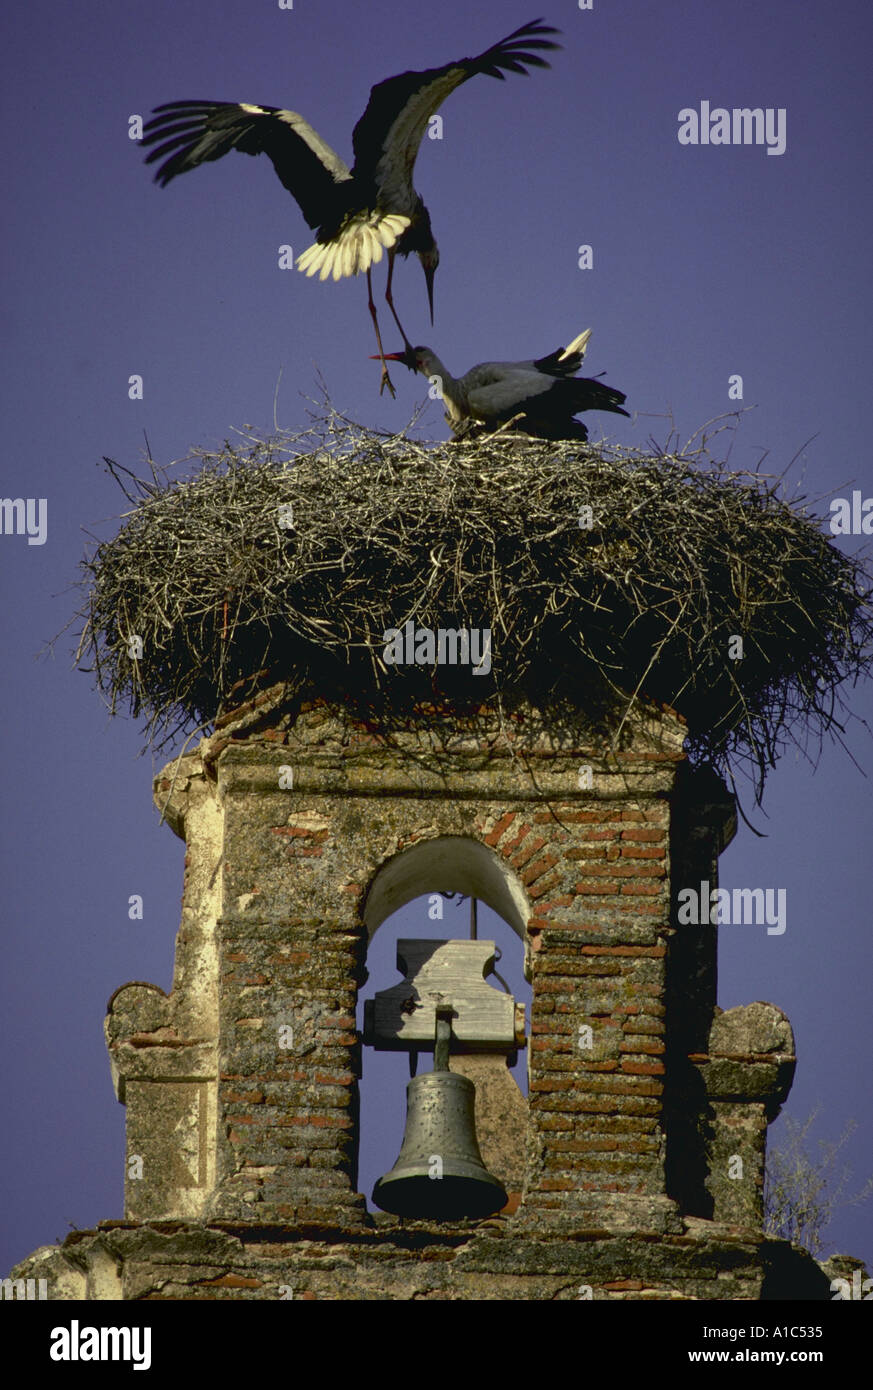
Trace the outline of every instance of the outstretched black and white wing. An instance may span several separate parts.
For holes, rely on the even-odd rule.
[[[367,107],[353,133],[354,164],[353,177],[371,181],[377,193],[380,205],[411,210],[415,195],[412,188],[412,170],[428,121],[449,94],[474,75],[483,74],[503,80],[507,71],[527,75],[527,67],[549,67],[550,63],[533,50],[556,49],[561,46],[544,36],[560,32],[538,20],[521,27],[476,57],[460,59],[438,68],[420,71],[409,71],[383,81],[372,88]]]
[[[147,163],[163,160],[154,178],[163,187],[176,176],[209,161],[218,159],[234,149],[250,155],[266,153],[284,187],[293,195],[310,227],[318,228],[334,207],[339,185],[352,179],[348,166],[303,117],[293,111],[244,103],[227,103],[188,100],[168,103],[156,108],[154,116],[144,127],[143,146],[156,146],[146,158]]]

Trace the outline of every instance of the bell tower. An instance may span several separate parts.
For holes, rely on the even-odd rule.
[[[682,754],[683,724],[671,711],[640,707],[621,754],[608,756],[594,736],[549,733],[532,715],[429,718],[383,737],[342,709],[288,708],[274,690],[233,712],[199,749],[170,765],[156,781],[156,802],[189,849],[173,994],[139,984],[125,986],[111,1000],[106,1032],[119,1096],[128,1109],[128,1174],[126,1217],[139,1221],[192,1219],[223,1227],[390,1231],[400,1217],[368,1215],[356,1183],[361,1041],[353,1025],[369,935],[391,911],[426,889],[468,892],[489,903],[523,938],[533,994],[529,1031],[529,1095],[524,1101],[524,1183],[510,1228],[630,1228],[649,1237],[683,1233],[687,1217],[720,1233],[729,1225],[760,1232],[764,1130],[788,1091],[794,1064],[791,1029],[778,1010],[764,1004],[720,1016],[715,1006],[715,927],[677,927],[675,906],[680,886],[716,878],[717,855],[734,832],[733,802],[715,776],[690,770]],[[664,1267],[640,1282],[687,1291],[663,1245]],[[751,1265],[736,1288],[757,1277]]]
[[[102,686],[162,727],[212,730],[156,778],[155,804],[188,849],[172,991],[130,982],[111,997],[105,1025],[114,1085],[127,1113],[125,1214],[49,1254],[40,1265],[62,1297],[311,1299],[726,1300],[830,1298],[829,1277],[806,1252],[763,1233],[765,1131],[788,1095],[796,1062],[791,1026],[777,1006],[758,1001],[723,1012],[717,1005],[718,857],[736,831],[736,804],[717,771],[743,755],[764,774],[803,694],[806,723],[829,725],[819,653],[832,642],[831,684],[863,668],[857,575],[810,521],[760,485],[672,457],[632,458],[574,443],[499,438],[428,447],[331,420],[311,453],[278,436],[241,457],[229,449],[180,485],[144,488],[144,501],[94,562],[87,629]],[[485,902],[517,937],[532,995],[528,1010],[495,985],[491,942],[440,935],[398,940],[399,975],[371,976],[370,943],[391,915],[420,896],[452,894]],[[409,1054],[405,1139],[367,1197],[360,1179],[362,1077],[375,1048]],[[526,1095],[506,1065],[516,1053],[527,1060]],[[143,645],[134,664],[119,612]]]

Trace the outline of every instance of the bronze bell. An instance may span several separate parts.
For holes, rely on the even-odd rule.
[[[475,1086],[468,1078],[448,1071],[449,1021],[438,1016],[434,1071],[411,1079],[407,1086],[407,1119],[401,1150],[393,1169],[376,1183],[371,1199],[382,1209],[406,1217],[445,1220],[486,1217],[506,1205],[507,1195],[501,1183],[486,1170],[477,1141],[474,1116]]]

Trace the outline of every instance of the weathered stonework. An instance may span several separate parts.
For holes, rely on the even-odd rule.
[[[715,1008],[716,928],[677,926],[677,890],[716,877],[717,857],[736,829],[732,799],[712,773],[690,771],[682,751],[684,727],[672,712],[640,711],[615,755],[591,732],[550,732],[529,717],[432,718],[386,737],[350,717],[318,707],[290,712],[277,693],[261,697],[157,778],[156,803],[189,848],[172,994],[139,983],[123,986],[110,1002],[106,1031],[117,1094],[128,1107],[126,1217],[32,1256],[26,1267],[55,1279],[56,1297],[481,1299],[829,1297],[827,1281],[811,1259],[761,1235],[761,1186],[766,1128],[787,1094],[795,1062],[790,1025],[777,1008],[760,1003],[722,1013]],[[483,1089],[478,1121],[483,1152],[515,1196],[503,1215],[480,1222],[426,1223],[368,1214],[357,1188],[359,1040],[354,1017],[369,938],[394,909],[423,892],[469,893],[489,903],[522,938],[533,991],[529,1036],[529,1098],[512,1102],[515,1128],[499,1134],[506,1060],[453,1058]]]
[[[526,1230],[513,1219],[496,1218],[460,1226],[433,1226],[380,1215],[367,1227],[240,1227],[177,1223],[102,1223],[99,1232],[76,1232],[59,1247],[45,1247],[13,1271],[13,1277],[46,1277],[55,1299],[394,1300],[685,1300],[830,1299],[829,1277],[813,1259],[783,1242],[765,1241],[749,1232],[691,1219],[677,1222],[677,1232],[593,1228],[564,1222]]]

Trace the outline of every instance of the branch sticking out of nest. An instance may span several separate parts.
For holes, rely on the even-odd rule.
[[[200,468],[190,480],[158,486],[150,479],[119,532],[85,560],[78,664],[93,671],[113,713],[121,704],[147,719],[146,735],[153,743],[215,718],[256,671],[285,682],[292,698],[327,700],[404,718],[424,703],[473,708],[494,701],[591,716],[611,705],[614,731],[637,694],[674,707],[687,720],[689,754],[728,772],[740,765],[754,777],[756,796],[785,741],[838,731],[839,687],[869,668],[873,622],[868,576],[858,559],[840,553],[805,508],[781,500],[773,480],[716,466],[701,452],[683,457],[503,436],[434,446],[370,431],[333,413],[305,435],[248,436],[247,446],[194,452]],[[435,663],[390,664],[386,633],[461,630],[490,634],[489,668]]]

